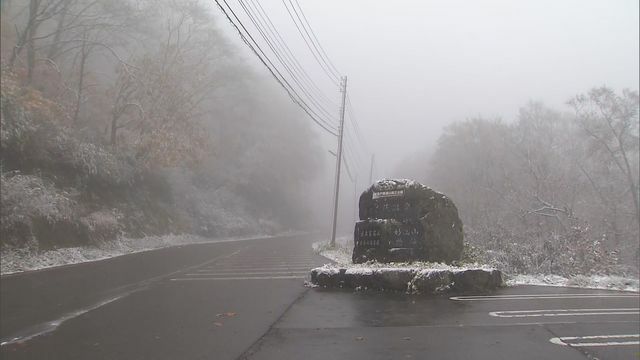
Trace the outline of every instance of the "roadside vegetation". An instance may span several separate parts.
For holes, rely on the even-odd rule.
[[[457,206],[464,224],[467,257],[492,265],[510,274],[552,274],[567,277],[579,275],[616,275],[637,278],[640,259],[638,188],[639,158],[638,91],[625,90],[620,93],[606,87],[599,87],[578,95],[568,101],[566,108],[558,110],[533,102],[522,107],[517,118],[511,122],[496,118],[476,117],[446,127],[432,156],[422,158],[422,181],[451,197]]]
[[[62,247],[102,245],[123,237],[136,238],[174,233],[216,237],[272,233],[309,227],[311,219],[301,196],[319,172],[322,153],[307,123],[270,84],[252,72],[218,30],[209,10],[196,1],[129,1],[33,0],[1,2],[1,147],[0,160],[1,192],[0,233],[2,249],[29,248],[38,251]]]

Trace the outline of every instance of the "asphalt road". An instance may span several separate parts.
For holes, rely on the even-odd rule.
[[[488,296],[468,297],[429,297],[379,292],[359,292],[316,289],[305,294],[272,328],[265,336],[245,354],[250,360],[300,359],[339,359],[362,360],[391,359],[590,359],[640,359],[639,330],[639,294],[619,292],[532,286],[521,286],[502,289]]]
[[[466,297],[425,297],[393,293],[314,289],[302,286],[309,269],[327,261],[311,253],[311,238],[301,236],[185,246],[125,256],[109,260],[1,278],[0,285],[0,334],[3,344],[0,349],[2,359],[390,359],[640,359],[638,294],[607,291],[526,286],[501,289],[490,296]]]
[[[295,300],[309,288],[302,286],[310,268],[325,263],[326,259],[312,254],[310,237],[294,236],[232,242],[193,245],[125,256],[109,260],[13,276],[2,277],[0,297],[1,308],[0,319],[2,344],[0,351],[2,359],[236,359],[268,330]]]

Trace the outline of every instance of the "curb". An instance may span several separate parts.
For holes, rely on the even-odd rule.
[[[451,270],[437,269],[391,268],[374,269],[368,268],[359,268],[329,267],[325,266],[317,268],[311,270],[311,282],[315,285],[327,288],[345,288],[402,291],[409,293],[430,294],[457,293],[485,293],[504,286],[503,275],[499,270],[491,269],[457,269]]]

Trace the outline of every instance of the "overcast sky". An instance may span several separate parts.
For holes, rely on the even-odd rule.
[[[450,1],[298,0],[321,43],[340,72],[348,76],[348,90],[362,130],[377,161],[376,177],[384,177],[406,156],[432,146],[446,124],[478,115],[499,116],[508,121],[514,120],[519,107],[531,100],[540,101],[562,110],[567,99],[594,86],[607,85],[617,90],[624,88],[638,89],[639,41],[638,0],[471,1]],[[338,101],[338,91],[326,78],[301,39],[281,0],[262,0],[262,4],[292,50],[328,95]],[[218,9],[214,8],[221,27],[241,49],[241,53],[259,69],[259,64],[222,17]],[[228,0],[231,7],[241,9],[236,1]]]

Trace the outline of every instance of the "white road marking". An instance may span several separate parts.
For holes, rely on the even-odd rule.
[[[566,299],[589,298],[629,298],[640,297],[640,294],[530,294],[526,295],[501,295],[479,296],[460,296],[450,297],[449,300],[462,301],[483,301],[506,300],[525,300],[548,299]]]
[[[558,345],[576,347],[590,347],[613,346],[617,346],[640,345],[640,334],[624,334],[620,335],[604,335],[586,336],[564,337],[556,337],[549,340],[550,342]],[[634,341],[618,341],[596,342],[570,342],[574,340],[599,340],[601,339],[605,340],[610,339],[639,339]]]
[[[174,278],[169,280],[174,281],[209,281],[230,280],[252,280],[275,279],[303,279],[307,276],[274,276],[260,277],[254,276],[256,277],[220,277],[198,278]]]
[[[274,257],[272,258],[264,257],[258,254],[255,254],[251,256],[247,256],[247,254],[245,254],[235,258],[238,259],[251,259],[256,261],[267,262],[290,261],[295,261],[299,262],[306,261],[313,261],[315,258],[305,257],[298,257],[294,256],[288,257]]]
[[[252,266],[244,266],[240,267],[234,266],[219,266],[203,268],[199,268],[198,270],[212,270],[216,271],[221,270],[235,270],[240,271],[247,270],[251,270],[259,268],[271,268],[275,269],[290,268],[302,268],[310,270],[317,266],[306,264],[281,264],[277,265],[263,264],[256,264]]]
[[[14,337],[0,342],[0,347],[3,346],[21,342],[25,342],[34,338],[54,331],[64,322],[99,308],[122,298],[129,294],[127,293],[105,300],[91,306],[72,312],[66,314],[56,320],[37,325],[29,329],[26,334]]]
[[[277,266],[279,267],[257,268],[250,267],[242,268],[212,268],[200,269],[196,272],[228,272],[249,271],[260,271],[277,270],[275,271],[282,270],[291,270],[310,271],[312,267],[296,266]]]
[[[505,318],[541,317],[572,316],[582,316],[605,315],[640,315],[640,308],[610,308],[608,309],[564,309],[542,310],[530,310],[508,311],[499,311],[489,312],[490,316]]]
[[[228,267],[236,267],[243,268],[247,267],[264,266],[314,266],[312,262],[289,262],[285,261],[273,262],[268,262],[256,261],[247,260],[251,265],[247,265],[247,263],[242,264],[220,263],[215,264],[215,266]]]
[[[124,291],[120,294],[87,307],[65,314],[56,320],[38,324],[31,327],[17,335],[5,340],[5,339],[0,340],[0,347],[20,342],[25,342],[37,337],[51,332],[57,329],[60,325],[66,321],[94,310],[132,294],[147,288],[152,284],[180,273],[202,267],[214,263],[220,259],[229,258],[234,256],[246,248],[246,246],[230,254],[224,254],[205,261],[201,263],[190,266],[165,274],[160,275],[132,284],[126,285],[120,288],[134,288],[131,290]]]
[[[224,273],[220,272],[198,273],[188,273],[183,276],[219,276],[242,275],[264,275],[287,274],[301,274],[305,275],[308,274],[308,271],[268,271],[264,272],[240,272]]]

